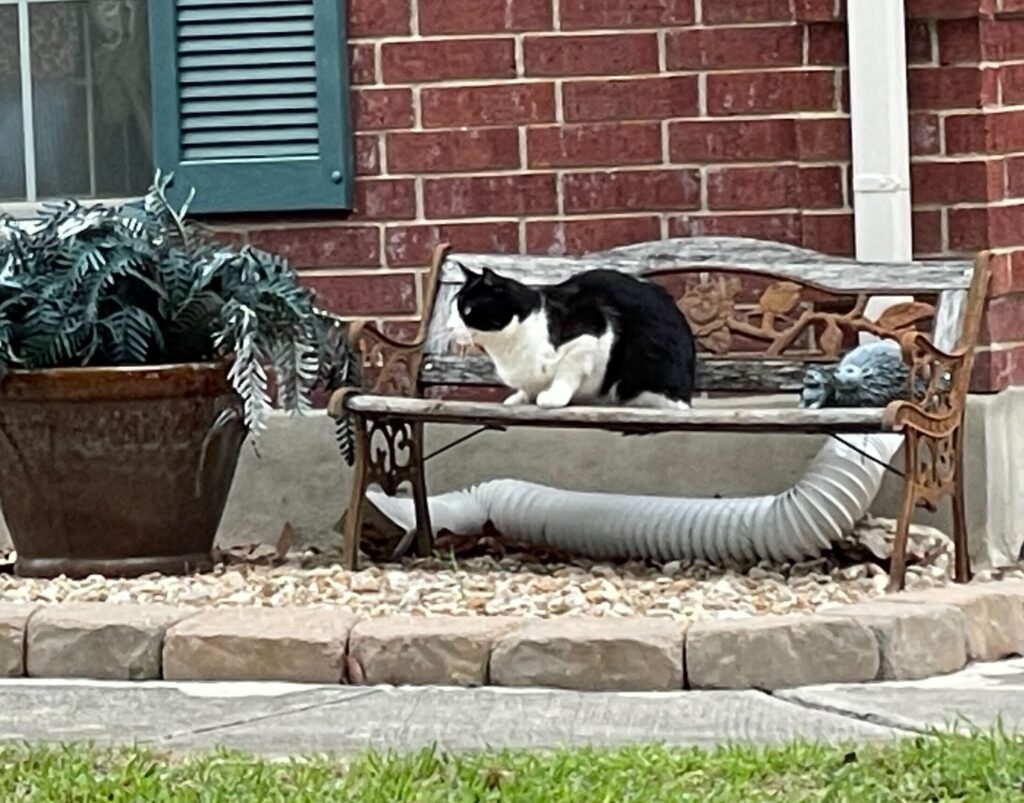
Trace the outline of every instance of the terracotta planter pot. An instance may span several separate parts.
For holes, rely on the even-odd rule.
[[[149,572],[174,573],[209,570],[210,554],[236,469],[240,448],[246,433],[242,421],[242,403],[228,383],[224,363],[127,368],[82,368],[11,372],[0,384],[0,507],[17,551],[16,573],[23,576],[135,576]]]

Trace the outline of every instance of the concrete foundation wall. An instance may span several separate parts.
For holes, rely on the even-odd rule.
[[[779,492],[795,483],[822,443],[821,437],[803,436],[682,434],[627,438],[611,433],[525,430],[485,434],[436,458],[429,463],[428,479],[432,492],[456,489],[494,478],[518,478],[565,488],[684,496],[745,495]],[[334,549],[339,538],[332,528],[347,503],[351,472],[341,460],[333,440],[333,422],[320,414],[305,418],[276,415],[261,445],[260,458],[246,445],[219,538],[222,544],[275,541],[287,521],[296,530],[296,543]],[[975,557],[980,563],[1015,556],[1024,535],[1024,390],[972,398],[969,406],[967,463],[969,523]],[[890,475],[872,512],[895,517],[902,481]],[[428,429],[429,449],[435,449],[469,429],[439,426]],[[919,511],[917,520],[949,531],[948,510],[933,516]]]

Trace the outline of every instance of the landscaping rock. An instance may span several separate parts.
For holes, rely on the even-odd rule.
[[[194,614],[195,610],[163,605],[120,605],[84,602],[41,608],[27,622],[27,674],[32,677],[66,677],[131,680],[158,679],[161,675],[161,654],[163,639],[168,628]]]
[[[951,605],[939,604],[909,604],[905,602],[870,602],[847,606],[834,612],[836,616],[850,617],[872,629],[878,639],[881,659],[880,678],[887,680],[912,680],[955,671],[963,667],[967,661],[966,617],[960,609]]]
[[[0,604],[0,677],[21,677],[25,675],[25,635],[28,619],[39,606],[28,604]]]
[[[542,686],[590,691],[608,690],[637,691],[677,690],[683,688],[683,656],[685,628],[680,624],[662,620],[606,619],[566,617],[560,620],[537,620],[528,622],[497,640],[491,656],[490,671],[492,684],[503,686]]]
[[[330,608],[291,608],[214,609],[206,611],[172,628],[166,636],[163,655],[164,678],[174,680],[254,680],[335,683],[344,681],[345,654],[348,635],[355,621],[354,617]]]
[[[877,677],[880,665],[878,643],[871,629],[856,620],[823,616],[767,616],[746,620],[698,623],[688,629],[686,641],[686,664],[689,687],[696,689],[774,689],[828,682],[865,682]]]
[[[990,586],[982,585],[954,586],[938,589],[893,595],[889,600],[896,602],[919,604],[925,603],[950,605],[960,610],[965,618],[968,660],[976,661],[994,661],[1008,656],[1024,654],[1024,590],[1019,585],[1016,590],[1008,584],[994,584]]]
[[[516,620],[509,618],[459,617],[391,617],[363,621],[351,631],[348,654],[361,666],[362,681],[368,684],[480,686],[487,682],[490,653],[495,640],[515,628]]]

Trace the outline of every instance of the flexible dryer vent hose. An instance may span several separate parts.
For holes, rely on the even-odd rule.
[[[602,559],[647,558],[662,561],[701,559],[713,563],[769,560],[778,562],[804,560],[816,557],[836,540],[850,533],[877,496],[887,465],[899,449],[903,436],[893,434],[841,435],[856,450],[833,438],[827,441],[796,485],[776,495],[734,498],[682,498],[569,491],[511,479],[489,481],[471,488],[430,497],[429,506],[435,534],[444,531],[467,535],[481,532],[489,520],[502,535],[517,542],[553,546],[581,556]],[[415,527],[412,499],[387,496],[374,487],[368,494],[369,501],[410,535]]]

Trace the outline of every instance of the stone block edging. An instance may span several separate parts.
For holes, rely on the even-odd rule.
[[[361,620],[339,608],[186,608],[163,605],[96,603],[0,604],[0,676],[191,680],[255,680],[362,684],[554,687],[578,690],[662,691],[676,689],[777,689],[810,684],[912,679],[956,671],[971,661],[987,661],[1024,653],[1024,581],[1002,581],[899,594],[806,615],[766,616],[683,625],[666,619],[561,617],[553,619],[394,616]]]

